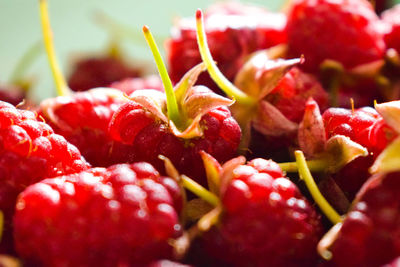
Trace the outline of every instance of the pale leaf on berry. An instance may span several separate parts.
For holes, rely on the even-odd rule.
[[[201,150],[200,154],[206,171],[206,175],[208,184],[208,186],[211,192],[218,195],[219,194],[220,180],[220,173],[222,169],[222,168],[218,161],[213,157],[209,154]]]
[[[302,59],[299,58],[287,60],[281,59],[271,59],[267,49],[257,52],[252,56],[239,71],[236,76],[234,84],[240,89],[248,95],[257,99],[262,99],[272,91],[287,72],[294,66],[301,63]]]
[[[246,160],[246,158],[242,156],[239,156],[228,161],[223,164],[222,169],[220,173],[220,195],[223,195],[226,189],[226,188],[232,179],[234,175],[234,174],[233,170],[240,165],[241,165],[245,164]]]
[[[393,128],[396,132],[400,134],[400,100],[396,100],[398,101],[384,102],[386,103],[377,104],[376,103],[375,108],[377,111],[383,118],[387,124]]]
[[[187,72],[185,74],[179,82],[175,85],[174,90],[175,96],[177,100],[178,104],[182,104],[182,103],[185,99],[186,94],[189,88],[190,89],[195,84],[199,76],[202,72],[206,70],[206,67],[204,63],[200,63],[192,68]]]
[[[169,121],[166,115],[166,105],[165,94],[159,91],[152,89],[146,89],[142,90],[138,90],[132,93],[129,97],[129,99],[136,102],[140,104],[146,109],[152,113],[155,117],[161,120],[166,123]]]
[[[400,170],[400,137],[399,137],[393,141],[385,150],[381,152],[374,163],[370,169],[371,174],[372,173],[385,173],[389,172],[398,171]]]
[[[306,102],[305,112],[303,119],[299,126],[298,135],[298,139],[300,148],[304,152],[307,157],[311,157],[322,152],[325,148],[326,141],[326,137],[324,124],[317,102],[311,98]]]
[[[327,171],[333,173],[337,172],[339,170],[347,164],[355,159],[359,157],[364,157],[368,155],[368,150],[364,147],[357,143],[353,141],[348,137],[343,135],[336,135],[327,140],[326,147],[324,154],[331,162],[328,166]]]
[[[289,120],[275,107],[267,101],[261,101],[258,108],[258,111],[255,117],[252,121],[252,125],[256,130],[265,135],[272,136],[280,136],[293,133],[298,130],[298,125],[295,123]]]

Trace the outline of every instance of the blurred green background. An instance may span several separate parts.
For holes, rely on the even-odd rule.
[[[67,76],[72,61],[80,55],[91,54],[100,54],[108,48],[110,37],[110,33],[95,20],[96,14],[103,13],[133,30],[133,37],[124,39],[122,43],[123,52],[132,60],[146,63],[150,69],[154,69],[151,54],[141,34],[142,25],[149,25],[154,35],[161,37],[168,37],[174,18],[181,17],[193,16],[197,8],[206,8],[217,0],[193,0],[189,1],[177,0],[162,1],[158,0],[148,0],[144,1],[130,0],[49,0],[50,17],[56,49],[63,71]],[[39,19],[38,0],[0,0],[0,84],[8,81],[12,72],[21,56],[34,44],[41,41],[41,31]],[[54,95],[54,88],[50,70],[44,52],[29,69],[28,75],[37,78],[37,83],[32,94],[33,98],[38,100],[48,96]],[[284,3],[291,0],[242,0],[242,2],[248,2],[267,7],[271,10],[279,10]],[[394,1],[400,4],[400,0]]]
[[[154,35],[162,37],[168,36],[174,18],[181,17],[193,16],[197,8],[204,8],[217,1],[207,0],[194,0],[190,1],[174,0],[167,1],[151,0],[142,1],[128,0],[48,0],[51,21],[56,49],[64,74],[69,73],[69,67],[73,58],[86,53],[100,53],[107,48],[111,35],[95,21],[95,15],[101,12],[108,15],[124,25],[129,25],[136,33],[136,40],[134,38],[124,39],[123,43],[123,50],[131,59],[139,61],[148,61],[147,65],[152,68],[151,54],[141,34],[142,25],[149,25]],[[4,83],[8,81],[12,71],[23,53],[36,42],[41,41],[41,32],[38,9],[38,0],[0,0],[0,82]],[[28,74],[39,80],[33,94],[34,99],[40,99],[54,94],[51,73],[43,53],[29,69]],[[270,7],[271,10],[278,10],[283,2],[279,0],[263,1],[262,0],[243,1]]]

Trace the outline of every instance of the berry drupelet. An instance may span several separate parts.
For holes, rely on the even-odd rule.
[[[277,164],[271,160],[267,160],[259,158],[252,160],[245,164],[245,158],[239,157],[224,164],[218,173],[216,179],[212,179],[217,186],[214,192],[219,200],[215,202],[218,218],[214,222],[210,229],[202,234],[201,239],[203,250],[214,259],[217,259],[225,266],[310,266],[316,263],[316,245],[322,233],[322,227],[319,216],[312,206],[302,195],[294,183],[287,179]]]
[[[96,168],[74,174],[44,180],[28,187],[21,194],[16,205],[16,213],[14,219],[14,234],[17,252],[28,263],[38,264],[42,266],[143,266],[155,260],[172,258],[172,246],[168,244],[169,239],[178,237],[181,233],[181,227],[179,223],[178,216],[182,207],[182,195],[178,185],[172,178],[161,176],[149,163],[140,162],[132,164],[124,164],[114,165],[107,168]]]
[[[385,45],[383,37],[382,25],[371,4],[365,0],[342,0],[338,1],[318,0],[295,0],[290,6],[288,17],[287,28],[289,53],[295,56],[305,55],[305,63],[302,67],[307,71],[318,72],[323,61],[327,59],[333,60],[343,65],[344,69],[350,69],[357,66],[378,60],[383,59],[385,51]]]
[[[232,81],[237,73],[251,53],[258,50],[265,49],[286,42],[286,34],[285,30],[286,22],[286,18],[284,14],[280,13],[273,13],[258,7],[233,2],[227,3],[217,4],[209,9],[205,14],[205,27],[210,49],[214,58],[218,63],[222,71],[227,78]],[[178,24],[172,30],[172,37],[167,43],[167,52],[169,68],[169,72],[174,83],[178,82],[188,70],[201,62],[201,57],[197,47],[196,34],[196,28],[194,19],[181,19]],[[210,78],[206,72],[199,77],[198,84],[206,85],[214,91],[220,92],[218,87]]]
[[[132,152],[136,160],[149,161],[157,167],[162,167],[161,162],[157,155],[163,155],[169,158],[180,172],[204,181],[204,170],[199,153],[202,149],[213,155],[220,161],[225,161],[235,156],[241,134],[240,127],[232,117],[227,106],[233,102],[214,93],[209,89],[203,86],[193,86],[199,74],[205,69],[202,63],[190,70],[176,86],[174,91],[158,51],[147,27],[143,27],[144,32],[156,60],[165,88],[165,93],[154,90],[139,90],[130,95],[132,101],[121,106],[114,115],[109,128],[111,136],[117,141],[132,146]]]

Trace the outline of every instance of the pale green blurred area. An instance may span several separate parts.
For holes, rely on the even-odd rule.
[[[146,64],[150,69],[154,69],[150,51],[141,35],[141,29],[143,25],[148,25],[155,36],[164,37],[168,36],[174,18],[181,17],[194,16],[197,8],[204,8],[217,1],[207,0],[184,1],[180,0],[159,1],[153,0],[140,1],[130,0],[48,0],[52,27],[57,54],[64,73],[68,74],[70,62],[80,54],[96,53],[100,54],[106,50],[110,40],[110,34],[95,21],[95,15],[101,11],[125,25],[129,25],[136,33],[136,37],[123,40],[123,50],[130,59]],[[41,40],[41,32],[38,9],[38,0],[0,0],[0,82],[7,82],[17,62],[24,52],[36,42]],[[32,93],[32,97],[37,100],[54,95],[54,87],[46,57],[43,53],[29,69],[27,75],[37,78],[37,85]],[[265,6],[272,10],[278,10],[284,1],[278,0],[267,0],[261,1],[254,0],[252,1],[243,1]],[[163,50],[162,44],[159,44],[161,50]]]

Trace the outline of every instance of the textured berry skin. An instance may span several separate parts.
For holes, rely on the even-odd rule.
[[[282,14],[277,14],[266,11],[260,8],[233,8],[229,10],[223,10],[231,4],[223,4],[224,8],[217,7],[205,13],[205,28],[208,41],[208,45],[214,59],[218,63],[218,67],[222,72],[226,78],[232,81],[239,70],[252,52],[286,42],[286,34],[285,30],[286,22],[286,17]],[[172,31],[172,38],[168,41],[166,46],[170,76],[173,82],[178,82],[186,72],[194,66],[201,62],[201,57],[198,49],[195,24],[194,20],[183,19]],[[205,85],[215,91],[219,92],[218,86],[213,82],[207,73],[204,73],[200,76],[197,84]]]
[[[17,251],[25,260],[45,266],[142,266],[154,260],[171,258],[172,248],[167,242],[170,238],[178,237],[182,231],[178,221],[178,214],[182,206],[182,199],[179,187],[173,179],[161,176],[149,163],[139,163],[114,165],[108,168],[95,168],[76,174],[47,179],[28,187],[19,197],[16,207],[16,213],[14,219],[14,233]]]
[[[367,107],[363,107],[353,111],[348,109],[340,108],[330,108],[324,112],[322,116],[324,121],[327,138],[340,134],[348,137],[353,141],[358,143],[368,149],[371,154],[366,157],[361,157],[356,159],[344,167],[337,173],[332,175],[335,181],[351,201],[370,175],[368,170],[378,155],[397,135],[393,129],[385,123],[383,119],[373,108]]]
[[[188,139],[179,138],[174,135],[168,125],[155,117],[138,103],[132,101],[121,106],[118,111],[114,115],[109,128],[111,136],[114,140],[128,145],[132,145],[132,152],[134,160],[150,162],[158,169],[163,169],[163,163],[157,156],[163,155],[169,158],[180,172],[189,176],[205,184],[203,164],[199,152],[203,150],[215,157],[218,161],[223,162],[235,156],[240,141],[241,133],[240,127],[232,117],[228,107],[222,107],[213,109],[201,118],[200,124],[204,134],[200,137]]]
[[[22,102],[26,96],[26,93],[20,87],[11,85],[0,85],[0,100],[3,101],[7,102],[15,106]]]
[[[214,257],[224,262],[228,266],[313,266],[316,262],[316,245],[322,233],[322,228],[319,216],[314,209],[301,194],[296,185],[286,178],[275,162],[259,158],[251,161],[246,165],[240,165],[234,169],[232,179],[222,193],[221,198],[224,210],[220,218],[220,224],[204,235],[203,243],[206,251]]]
[[[394,48],[399,54],[400,52],[400,4],[396,5],[390,9],[383,12],[381,16],[383,21],[387,24],[388,30],[385,35],[384,38],[387,48]]]
[[[93,88],[109,86],[113,82],[121,80],[126,78],[137,77],[141,75],[141,71],[135,68],[129,66],[117,57],[106,55],[107,56],[85,58],[75,63],[73,70],[68,80],[68,84],[71,89],[75,91],[85,91]]]
[[[145,77],[127,78],[120,81],[114,82],[109,86],[109,87],[117,89],[123,92],[127,95],[129,95],[135,91],[137,90],[146,89],[155,89],[155,90],[163,92],[164,88],[161,80],[159,76],[153,75],[152,75]]]
[[[358,201],[347,215],[339,234],[330,249],[334,258],[329,262],[332,266],[381,266],[392,261],[400,255],[400,196],[398,192],[400,191],[400,172],[387,174],[385,177],[372,177],[362,189],[357,197]]]
[[[64,137],[54,133],[52,128],[38,118],[36,114],[30,111],[19,110],[10,104],[0,101],[0,185],[0,209],[7,214],[12,213],[17,195],[29,185],[49,177],[78,172],[87,169],[88,165],[76,147],[66,141]]]
[[[318,71],[321,63],[326,59],[331,59],[339,62],[347,69],[377,60],[382,59],[385,51],[385,47],[381,25],[378,17],[369,2],[365,0],[341,0],[337,1],[327,0],[295,0],[292,3],[288,16],[287,29],[289,50],[292,55],[297,56],[304,55],[305,59],[304,69],[314,72]]]
[[[319,107],[323,112],[328,106],[328,95],[316,78],[310,74],[305,73],[298,68],[295,67],[286,74],[275,88],[266,96],[265,100],[266,100],[277,108],[285,117],[294,122],[299,123],[303,118],[306,102],[311,97],[318,103]]]
[[[129,162],[131,157],[130,152],[130,147],[121,143],[113,141],[109,135],[108,130],[108,126],[115,111],[124,103],[128,101],[120,92],[115,93],[110,89],[93,89],[93,90],[82,92],[78,92],[69,96],[60,96],[54,99],[45,100],[41,105],[41,114],[45,119],[53,128],[55,132],[65,137],[68,141],[77,146],[86,160],[96,167],[104,167],[119,163]]]

